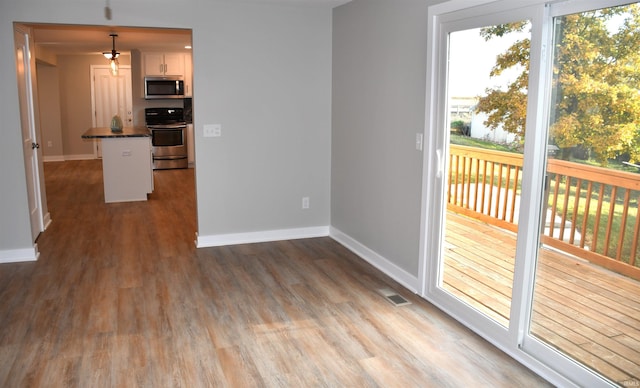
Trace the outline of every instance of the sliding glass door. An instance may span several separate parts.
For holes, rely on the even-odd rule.
[[[506,68],[501,62],[514,62],[506,57],[515,50],[520,58],[528,58],[531,23],[527,20],[517,20],[502,24],[490,24],[477,28],[448,32],[447,109],[446,114],[448,134],[446,144],[446,211],[444,215],[444,248],[441,257],[441,276],[438,280],[439,286],[450,295],[478,313],[505,328],[509,326],[521,185],[524,139],[522,127],[515,123],[503,124],[493,113],[494,106],[501,105],[502,112],[514,121],[524,122],[526,115],[526,95],[520,91],[521,87],[512,85],[523,84],[526,88],[525,66],[514,64],[513,68]],[[511,100],[507,105],[500,102],[511,93]]]
[[[425,162],[424,295],[459,320],[533,368],[561,383],[570,381],[583,386],[640,386],[640,218],[638,206],[640,202],[640,6],[622,1],[538,2],[531,0],[525,8],[506,1],[453,12],[445,6],[430,21],[430,31],[434,34],[429,58],[427,134]]]
[[[612,7],[602,7],[577,12],[559,7],[553,9],[553,53],[551,93],[546,103],[549,109],[548,144],[544,192],[541,212],[543,221],[536,267],[530,334],[554,349],[620,385],[640,386],[640,269],[637,264],[639,231],[638,202],[640,197],[640,8],[637,4]]]

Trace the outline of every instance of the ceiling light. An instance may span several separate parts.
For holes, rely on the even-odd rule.
[[[118,62],[117,58],[119,57],[120,53],[116,51],[115,46],[115,39],[118,35],[114,33],[110,34],[112,38],[112,50],[109,52],[103,52],[103,54],[109,61],[110,68],[111,74],[115,76],[118,75]]]

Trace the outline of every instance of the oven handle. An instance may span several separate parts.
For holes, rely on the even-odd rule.
[[[176,160],[185,159],[188,157],[186,156],[161,156],[157,157],[154,155],[153,159],[156,160]]]
[[[163,130],[182,129],[186,129],[186,125],[166,126],[158,126],[148,125],[147,128],[151,130]]]

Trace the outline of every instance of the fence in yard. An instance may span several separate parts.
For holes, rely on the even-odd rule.
[[[637,213],[640,200],[640,175],[549,158],[547,168],[547,178],[545,194],[547,207],[542,214],[544,226],[542,230],[541,243],[555,248],[628,276],[640,280],[640,261],[638,257],[638,239],[640,232],[640,218]],[[453,211],[511,231],[517,231],[523,158],[520,154],[489,150],[451,144],[448,177],[448,209]]]

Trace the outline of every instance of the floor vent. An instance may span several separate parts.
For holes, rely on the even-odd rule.
[[[410,302],[393,290],[386,288],[382,288],[384,289],[379,289],[378,292],[383,296],[391,303],[396,306],[402,306],[411,304],[411,302]]]

